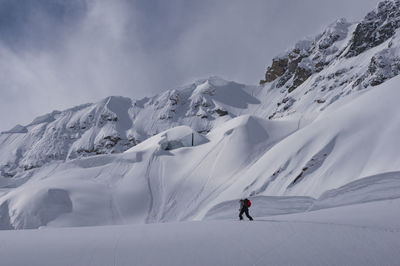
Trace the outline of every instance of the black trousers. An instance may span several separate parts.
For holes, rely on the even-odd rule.
[[[242,208],[240,211],[239,216],[240,220],[243,220],[243,213],[245,213],[248,219],[252,221],[253,219],[249,214],[249,209],[247,208]]]

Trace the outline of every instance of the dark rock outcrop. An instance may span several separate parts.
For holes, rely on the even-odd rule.
[[[224,110],[220,109],[216,109],[215,112],[220,116],[224,116],[228,114],[228,112]]]
[[[299,86],[310,77],[313,73],[312,69],[304,67],[297,67],[293,78],[293,82],[291,86],[287,89],[289,93],[296,89]]]
[[[357,26],[352,38],[349,49],[344,56],[348,58],[356,56],[369,49],[378,46],[390,38],[395,34],[395,30],[400,27],[400,0],[386,0],[379,3],[377,9],[370,12],[366,16]]]
[[[294,48],[282,55],[273,59],[272,64],[266,69],[265,80],[260,81],[261,85],[275,81],[275,87],[278,88],[285,86],[288,90],[289,93],[293,91],[305,81],[314,73],[322,71],[335,57],[331,56],[340,50],[335,46],[335,42],[342,40],[348,35],[348,29],[351,24],[344,19],[340,19],[331,25],[322,33],[318,35],[312,40],[304,40],[297,43]]]
[[[385,81],[400,74],[400,63],[399,48],[387,48],[375,54],[371,59],[367,71],[356,80],[353,85],[353,88],[357,87],[361,85],[361,88],[365,88],[369,86],[376,86],[383,83]]]
[[[274,58],[271,66],[267,68],[267,70],[265,76],[265,82],[271,82],[280,77],[285,73],[288,68],[288,58]]]

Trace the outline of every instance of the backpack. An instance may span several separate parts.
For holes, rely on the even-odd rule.
[[[247,207],[250,207],[251,205],[251,201],[249,199],[245,199],[245,200],[247,203]]]

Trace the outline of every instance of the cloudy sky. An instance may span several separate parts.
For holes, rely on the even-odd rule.
[[[201,0],[43,0],[0,0],[0,131],[6,130],[17,124],[27,124],[35,117],[56,109],[60,110],[83,103],[97,101],[110,95],[120,95],[136,98],[153,95],[161,91],[189,83],[197,79],[214,75],[244,83],[255,84],[263,77],[265,69],[275,55],[290,47],[299,39],[319,33],[327,25],[339,18],[344,17],[351,21],[359,20],[377,4],[377,0]]]

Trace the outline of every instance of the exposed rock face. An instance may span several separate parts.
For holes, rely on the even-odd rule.
[[[271,66],[267,68],[266,74],[265,77],[265,82],[271,82],[280,77],[285,73],[288,68],[288,58],[274,58]]]
[[[55,111],[51,113],[37,118],[31,123],[26,126],[19,126],[10,131],[4,132],[0,135],[0,150],[8,156],[0,156],[0,172],[2,176],[13,177],[17,172],[22,170],[26,171],[32,169],[40,167],[45,164],[52,161],[62,161],[90,155],[114,153],[122,152],[137,144],[136,137],[129,132],[132,122],[129,117],[129,113],[132,106],[131,98],[117,97],[111,96],[95,104],[87,104],[68,109],[64,111]]]
[[[129,98],[112,96],[95,103],[82,105],[62,111],[55,111],[49,114],[38,117],[31,123],[25,126],[16,126],[11,130],[0,133],[0,176],[11,178],[22,172],[38,168],[52,161],[67,161],[73,159],[103,154],[120,153],[129,149],[144,140],[164,130],[181,125],[188,125],[198,132],[207,133],[217,124],[238,115],[250,105],[261,103],[251,94],[259,87],[255,86],[248,86],[223,80],[214,76],[208,79],[197,81],[182,88],[169,90],[153,97],[134,101]]]
[[[277,88],[286,87],[289,93],[293,91],[305,81],[314,73],[319,72],[333,60],[333,55],[339,50],[334,44],[339,41],[344,39],[348,33],[348,29],[351,24],[344,19],[340,19],[328,27],[324,32],[313,39],[300,41],[296,44],[294,48],[280,56],[273,59],[272,65],[268,67],[265,76],[265,80],[261,80],[260,84],[270,83],[271,82],[276,81],[275,85]]]
[[[109,97],[97,103],[78,106],[64,111],[56,111],[37,118],[31,123],[23,126],[19,125],[8,131],[0,133],[0,175],[4,177],[14,177],[21,171],[33,169],[56,160],[62,161],[91,155],[123,152],[147,138],[167,129],[181,125],[187,125],[197,132],[207,133],[219,123],[243,114],[251,114],[272,119],[301,114],[310,114],[314,117],[336,101],[359,90],[375,86],[395,76],[400,74],[400,0],[384,0],[358,24],[351,24],[341,19],[328,26],[322,33],[312,38],[298,42],[293,48],[274,58],[265,75],[265,79],[260,82],[263,86],[249,86],[223,80],[216,77],[198,81],[183,87],[166,91],[156,96],[134,101],[128,98],[118,97]]]
[[[353,88],[358,87],[362,88],[366,88],[369,86],[374,86],[378,85],[391,78],[400,74],[400,50],[398,46],[394,48],[388,48],[381,51],[377,53],[371,58],[370,63],[366,72],[357,79],[357,81],[353,84]]]
[[[292,92],[314,74],[325,69],[334,61],[341,60],[342,57],[349,58],[357,56],[373,47],[380,45],[394,37],[398,28],[400,28],[400,0],[384,0],[378,4],[376,9],[368,13],[362,21],[357,24],[350,40],[345,46],[341,47],[335,45],[339,42],[345,39],[348,35],[351,24],[344,19],[341,19],[329,26],[323,33],[308,41],[299,42],[293,49],[278,57],[274,58],[271,66],[267,68],[265,79],[260,82],[260,84],[275,82],[275,88],[285,87],[289,93]],[[397,51],[392,50],[388,50],[376,55],[372,58],[368,72],[355,75],[344,81],[338,81],[344,84],[353,82],[352,86],[353,88],[361,86],[365,88],[369,86],[375,86],[392,77],[398,74]],[[338,84],[333,84],[329,89],[338,87]],[[391,41],[396,45],[399,41]]]
[[[356,29],[354,32],[353,37],[349,45],[350,46],[345,56],[348,58],[358,55],[365,51],[382,43],[390,38],[395,34],[395,30],[400,27],[400,0],[386,0],[379,3],[377,9],[367,14],[363,21],[358,24]]]
[[[265,79],[260,82],[264,90],[273,94],[275,109],[267,113],[270,120],[290,115],[305,109],[304,105],[309,105],[311,109],[323,111],[329,105],[340,99],[357,91],[378,85],[395,76],[400,74],[400,0],[384,0],[378,4],[376,8],[370,12],[359,23],[348,23],[345,19],[341,19],[328,26],[326,30],[320,34],[307,40],[299,42],[291,49],[273,59],[272,65],[267,68]],[[289,105],[284,103],[284,99],[292,99]]]
[[[223,116],[228,115],[228,112],[224,110],[218,109],[215,110],[215,111],[219,116]]]
[[[299,86],[310,77],[313,73],[314,67],[312,62],[308,62],[311,64],[309,65],[306,63],[303,64],[299,66],[296,66],[292,84],[288,89],[289,94],[291,92]],[[306,61],[308,60],[303,60]]]
[[[371,78],[369,82],[371,86],[375,86],[381,84],[386,80],[393,77],[398,75],[400,72],[400,58],[398,54],[390,49],[383,51],[372,58],[368,70],[371,74]]]

